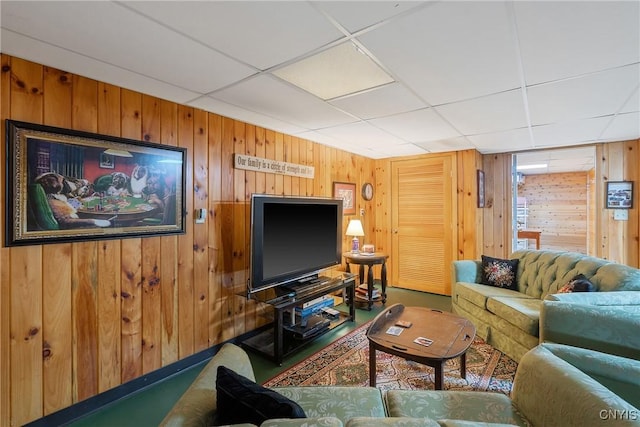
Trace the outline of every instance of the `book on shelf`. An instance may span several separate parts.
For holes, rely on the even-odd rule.
[[[367,284],[362,284],[356,288],[356,293],[360,295],[363,295],[368,297],[369,293],[368,287]],[[372,298],[376,298],[380,296],[380,291],[379,289],[374,287],[372,291]]]
[[[295,309],[296,314],[300,315],[304,318],[317,312],[321,311],[322,308],[329,307],[334,307],[334,302],[333,297],[329,299],[325,299],[311,306],[305,307],[296,306]]]
[[[329,294],[327,294],[306,302],[302,304],[302,308],[306,308],[312,306],[313,306],[321,302],[331,299],[333,300],[333,296]]]

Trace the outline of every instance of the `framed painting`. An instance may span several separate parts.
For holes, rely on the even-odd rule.
[[[633,181],[610,181],[606,183],[606,209],[631,209],[633,205]]]
[[[356,208],[355,204],[356,196],[356,184],[352,183],[338,182],[333,182],[333,197],[343,199],[343,215],[356,215]]]
[[[185,232],[185,193],[186,149],[85,132],[76,131],[22,122],[6,120],[6,140],[9,163],[7,167],[7,197],[5,242],[6,246],[52,243],[113,238],[156,236],[166,234],[181,234]]]
[[[477,208],[485,208],[485,181],[484,172],[481,170],[477,170]]]

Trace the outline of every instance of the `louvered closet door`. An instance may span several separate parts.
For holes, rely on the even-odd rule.
[[[450,278],[451,263],[455,256],[456,226],[455,204],[456,200],[453,169],[454,159],[450,154],[431,158],[396,161],[392,164],[392,284],[399,287],[450,296],[451,289]]]

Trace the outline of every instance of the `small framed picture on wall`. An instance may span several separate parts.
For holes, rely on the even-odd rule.
[[[633,205],[633,181],[610,181],[606,183],[606,209],[631,209]]]
[[[356,184],[352,183],[338,182],[333,182],[333,194],[334,198],[343,198],[343,215],[354,215],[356,212],[356,207],[355,203],[356,197]]]
[[[481,170],[477,170],[477,208],[485,208],[485,183],[484,172]]]

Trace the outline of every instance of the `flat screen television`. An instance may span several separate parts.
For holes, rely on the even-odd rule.
[[[288,283],[312,276],[322,270],[341,263],[343,201],[339,199],[298,197],[285,197],[254,194],[251,198],[251,253],[249,293]]]

